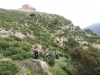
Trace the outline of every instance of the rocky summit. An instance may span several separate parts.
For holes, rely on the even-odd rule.
[[[22,5],[22,8],[20,10],[20,11],[31,12],[35,12],[37,10],[35,8],[27,4]]]

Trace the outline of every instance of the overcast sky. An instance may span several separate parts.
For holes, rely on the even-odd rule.
[[[0,0],[0,8],[11,9],[18,9],[22,7],[22,5],[27,4],[31,5],[32,7],[36,8],[37,11],[45,12],[50,13],[58,14],[63,16],[68,19],[70,19],[73,23],[74,25],[79,26],[82,28],[83,28],[95,23],[100,22],[100,0]]]

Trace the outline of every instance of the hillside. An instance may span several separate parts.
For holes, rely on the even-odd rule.
[[[97,23],[93,24],[83,29],[89,29],[96,34],[100,36],[100,23]]]
[[[0,9],[0,65],[3,67],[0,67],[0,75],[99,75],[100,73],[100,37],[92,34],[90,34],[80,29],[80,27],[74,25],[71,21],[67,19],[62,16],[56,14],[52,14],[40,12],[34,11],[36,12],[29,12],[17,10],[8,10]],[[47,49],[48,47],[50,52],[54,51],[54,52],[58,51],[59,57],[59,59],[54,59],[51,57],[46,58],[45,55],[44,50]],[[33,51],[36,45],[39,52],[39,60],[34,59],[34,56]],[[47,63],[44,64],[48,66],[45,68],[41,63],[42,61]]]

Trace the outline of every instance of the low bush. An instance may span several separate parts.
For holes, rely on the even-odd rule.
[[[44,52],[40,52],[39,57],[41,58],[45,58],[45,53]]]
[[[68,74],[62,69],[58,67],[52,67],[54,68],[49,68],[53,75],[70,75]]]
[[[31,48],[27,46],[23,46],[22,49],[26,51],[32,50],[31,49]]]
[[[3,52],[3,55],[6,56],[11,56],[11,54],[12,56],[11,51],[7,50]]]
[[[16,55],[12,55],[11,58],[14,60],[22,60],[23,58],[21,54],[14,54]]]
[[[0,40],[0,47],[4,50],[9,47],[10,47],[10,43],[4,40]]]
[[[20,54],[22,55],[24,59],[27,58],[33,58],[33,56],[34,56],[32,52],[24,52]]]
[[[14,42],[12,46],[16,47],[20,47],[20,44],[18,42]]]
[[[0,60],[0,75],[14,75],[14,74],[19,72],[19,69],[17,65],[12,61],[6,61]]]
[[[100,53],[98,49],[99,48],[96,48],[90,45],[88,45],[88,49],[91,50],[91,51],[96,53],[100,55]]]
[[[15,36],[12,36],[12,38],[13,38],[17,41],[21,41],[24,40],[20,38]]]
[[[22,53],[22,49],[17,47],[10,47],[6,49],[7,50],[11,52],[11,55],[19,54]],[[7,51],[5,51],[5,52],[6,52]]]
[[[4,39],[7,41],[13,41],[13,38],[5,37]]]
[[[30,15],[31,17],[36,15],[34,14],[36,13],[31,13]]]
[[[65,65],[62,69],[67,73],[69,74],[67,75],[76,75],[74,71],[72,70],[74,69],[66,66]]]
[[[96,67],[97,69],[100,65],[100,59],[99,61],[100,57],[100,56],[93,52],[89,50],[85,50],[81,48],[76,48],[72,50],[70,50],[68,51],[71,56],[73,61],[77,63],[74,65],[75,67],[78,71],[78,75],[95,75],[99,75],[100,73],[98,74],[97,74],[96,70],[97,72]],[[82,68],[82,72],[81,70]],[[81,73],[80,74],[80,72],[81,72]]]
[[[55,62],[54,58],[50,57],[48,57],[44,59],[52,68],[55,64]]]
[[[62,55],[68,59],[70,58],[70,54],[69,56],[67,53]]]
[[[4,57],[1,53],[0,55],[0,59],[2,59]]]

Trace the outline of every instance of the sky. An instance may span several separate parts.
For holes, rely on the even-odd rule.
[[[84,28],[91,25],[92,24],[100,22],[100,0],[0,0],[0,8],[9,9],[18,9],[22,7],[22,5],[27,4],[28,4],[33,7],[36,8],[37,11],[50,13],[55,14],[57,14],[63,16],[67,19],[71,20],[74,25],[79,26],[81,27],[79,28]]]

